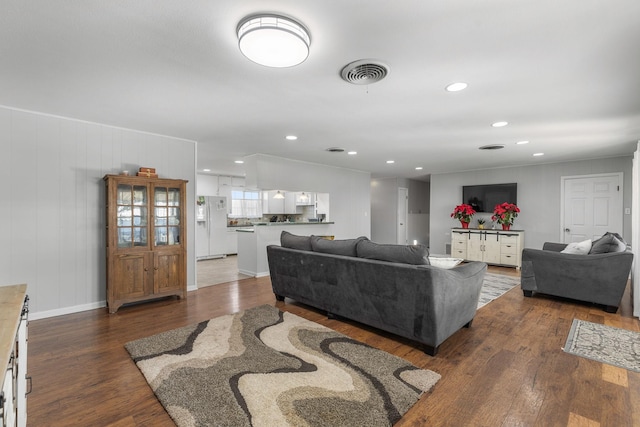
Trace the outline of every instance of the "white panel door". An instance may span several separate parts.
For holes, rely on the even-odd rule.
[[[582,241],[588,239],[596,239],[608,231],[622,234],[623,214],[623,206],[621,186],[622,174],[611,174],[609,175],[598,175],[562,178],[563,182],[564,208],[562,231],[563,241],[566,243]]]
[[[398,188],[397,219],[397,244],[407,245],[407,231],[408,209],[408,189],[400,187]]]

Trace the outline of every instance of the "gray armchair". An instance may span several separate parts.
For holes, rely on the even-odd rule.
[[[620,252],[592,253],[584,255],[560,253],[567,245],[558,243],[545,243],[542,250],[524,248],[522,255],[521,287],[525,297],[531,297],[534,292],[568,298],[581,301],[604,305],[604,311],[612,313],[616,312],[627,284],[634,255],[628,250]]]

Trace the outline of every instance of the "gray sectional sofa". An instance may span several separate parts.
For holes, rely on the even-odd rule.
[[[271,245],[266,248],[273,291],[279,301],[287,297],[327,312],[330,317],[337,316],[352,320],[404,337],[421,344],[426,353],[435,356],[439,345],[464,326],[469,327],[475,315],[487,264],[480,262],[471,262],[448,270],[428,265],[428,250],[423,246],[379,245],[365,238],[342,240],[328,240],[315,236],[296,236],[284,231],[281,237],[281,246]]]
[[[545,242],[542,250],[525,248],[522,253],[521,287],[525,297],[532,297],[534,293],[538,293],[556,296],[602,305],[607,312],[616,313],[627,284],[633,260],[633,255],[619,235],[614,233],[607,233],[599,239],[590,242],[584,253],[579,250],[569,250],[571,244]],[[587,241],[576,244],[578,248]]]

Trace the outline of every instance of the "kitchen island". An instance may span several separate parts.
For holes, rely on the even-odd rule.
[[[238,269],[240,273],[251,276],[260,277],[269,275],[269,270],[267,258],[266,247],[273,244],[280,245],[280,236],[282,231],[287,231],[293,234],[300,235],[332,236],[333,222],[272,222],[274,223],[257,224],[251,227],[243,227],[236,230],[238,234]]]

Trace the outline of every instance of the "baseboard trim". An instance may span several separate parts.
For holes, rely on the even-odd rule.
[[[36,312],[29,312],[29,320],[36,320],[53,317],[70,314],[106,307],[106,300],[102,300],[97,302],[67,307],[51,310]]]

